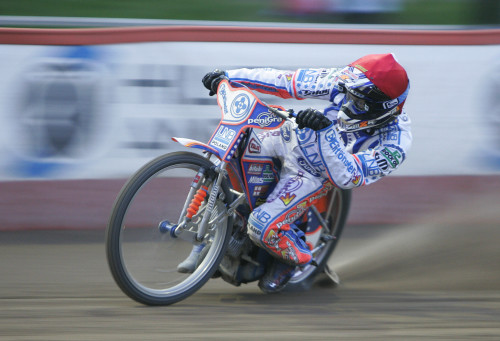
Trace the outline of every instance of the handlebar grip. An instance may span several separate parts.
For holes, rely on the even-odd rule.
[[[296,116],[293,110],[286,111],[280,110],[276,108],[269,107],[269,111],[281,118],[285,120],[290,120],[291,118]]]

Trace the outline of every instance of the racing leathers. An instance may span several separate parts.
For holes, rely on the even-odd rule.
[[[252,90],[285,98],[294,98],[300,100],[309,98],[322,99],[330,102],[323,113],[333,123],[327,127],[317,131],[307,128],[299,129],[295,123],[287,122],[280,128],[273,131],[254,131],[253,143],[247,147],[244,158],[248,160],[270,157],[280,159],[282,166],[279,183],[268,197],[266,202],[254,209],[249,218],[248,232],[252,241],[265,249],[277,258],[291,265],[306,265],[312,260],[311,250],[300,230],[294,223],[310,206],[326,195],[333,186],[348,189],[370,184],[389,174],[399,167],[405,159],[411,144],[410,119],[403,110],[393,121],[381,127],[346,132],[336,118],[345,96],[341,86],[357,77],[352,66],[343,68],[305,69],[286,71],[268,68],[230,70],[225,73],[229,79],[245,85]]]

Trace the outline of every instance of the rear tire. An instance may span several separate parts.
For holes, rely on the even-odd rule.
[[[305,291],[311,288],[317,275],[323,273],[329,259],[336,247],[347,219],[349,212],[351,197],[351,190],[346,190],[334,188],[329,195],[329,201],[331,209],[328,213],[322,215],[324,219],[328,222],[329,232],[323,231],[321,232],[333,238],[327,243],[325,247],[313,255],[318,265],[317,267],[313,265],[307,265],[300,271],[296,272],[283,291]]]

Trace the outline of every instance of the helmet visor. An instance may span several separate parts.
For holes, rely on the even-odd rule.
[[[364,114],[368,112],[369,111],[369,107],[367,106],[367,102],[366,100],[362,98],[357,96],[351,92],[347,90],[346,97],[346,103],[351,103],[354,110],[353,114]]]
[[[391,99],[386,95],[380,92],[371,82],[367,82],[367,83],[359,85],[355,88],[352,86],[345,86],[345,97],[343,107],[345,112],[350,118],[360,120],[375,120],[390,114],[394,114],[402,108],[398,106],[405,101],[410,88],[409,82],[407,88],[400,96],[394,99]]]
[[[380,118],[390,113],[393,113],[397,111],[398,99],[385,101],[377,101],[370,99],[367,97],[362,98],[361,95],[357,95],[355,91],[347,89],[343,106],[342,106],[345,112],[350,118],[360,120],[372,120]]]

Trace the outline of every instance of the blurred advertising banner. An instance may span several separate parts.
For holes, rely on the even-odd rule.
[[[439,45],[329,44],[234,42],[182,42],[178,41],[66,46],[1,44],[0,84],[0,180],[118,178],[126,177],[147,161],[158,155],[184,148],[170,140],[174,136],[207,141],[221,117],[214,97],[209,97],[200,80],[205,73],[216,68],[269,67],[292,70],[299,68],[324,68],[342,66],[366,54],[393,52],[409,73],[411,90],[405,107],[412,120],[414,143],[407,162],[396,174],[400,176],[487,174],[500,170],[500,114],[498,105],[500,89],[496,75],[500,74],[500,45]],[[320,109],[326,106],[326,102],[287,100],[261,95],[264,101],[296,110],[312,106]]]

